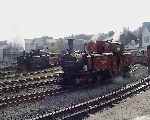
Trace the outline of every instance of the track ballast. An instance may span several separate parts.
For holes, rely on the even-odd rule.
[[[46,120],[50,119],[55,120],[59,119],[64,120],[72,120],[82,118],[84,116],[90,114],[88,113],[93,113],[95,111],[102,109],[106,107],[111,106],[119,101],[123,100],[132,95],[144,90],[150,86],[150,77],[146,78],[145,79],[133,84],[130,84],[126,86],[119,89],[113,91],[107,94],[97,98],[87,101],[86,102],[75,105],[73,105],[69,107],[48,113],[41,115],[37,115],[37,117],[29,120]]]

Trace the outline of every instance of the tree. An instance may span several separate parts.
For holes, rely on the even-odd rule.
[[[138,38],[139,45],[141,48],[142,44],[142,27],[139,27],[139,28],[133,31],[134,35],[136,35],[137,39]]]
[[[133,32],[126,29],[125,29],[121,35],[120,36],[120,40],[121,44],[126,45],[132,41],[130,40],[135,40],[137,44],[137,39],[136,34],[135,36]]]
[[[113,31],[109,31],[108,33],[108,37],[110,37],[114,35],[116,33]]]

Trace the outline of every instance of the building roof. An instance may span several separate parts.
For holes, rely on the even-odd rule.
[[[146,27],[150,33],[150,22],[144,22],[143,25],[143,27]]]

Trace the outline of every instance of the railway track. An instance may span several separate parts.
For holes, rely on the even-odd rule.
[[[57,86],[57,88],[53,89],[40,92],[36,92],[24,95],[19,95],[11,97],[7,97],[3,98],[0,99],[0,108],[3,108],[8,106],[9,105],[14,104],[18,104],[24,102],[33,102],[35,100],[39,100],[47,96],[53,95],[57,95],[56,94],[64,92],[64,88],[60,86]]]
[[[60,87],[58,87],[54,89],[51,88],[52,86],[58,86],[59,82],[61,82],[60,78],[59,80],[58,77],[60,75],[56,74],[55,75],[43,76],[36,77],[32,78],[28,78],[21,80],[9,81],[1,82],[0,85],[1,86],[0,89],[0,108],[1,108],[14,103],[18,103],[16,104],[26,101],[32,101],[43,98],[44,97],[49,95],[53,95],[62,92],[62,88]],[[19,91],[19,93],[23,91],[20,90],[27,90],[28,88],[32,88],[34,91],[34,87],[35,88],[47,86],[47,85],[51,85],[48,87],[52,89],[49,90],[45,89],[47,90],[40,92],[36,92],[28,94],[15,95],[13,96],[11,95]],[[11,93],[8,97],[9,92],[11,92]],[[37,90],[35,90],[35,91],[39,91]]]
[[[60,68],[58,67],[53,67],[55,68],[51,68],[39,71],[30,72],[22,73],[8,72],[3,72],[5,73],[1,72],[0,73],[3,77],[1,77],[1,79],[5,79],[16,78],[24,76],[26,77],[27,76],[35,75],[39,74],[43,74],[51,72],[54,72],[60,70]]]
[[[119,80],[114,80],[116,81],[115,85],[110,86],[110,89],[105,89],[105,87],[102,87],[102,92],[99,92],[100,89],[93,90],[93,86],[91,86],[91,87],[83,90],[77,89],[79,90],[74,90],[70,92],[70,90],[68,91],[67,92],[62,89],[54,91],[56,89],[49,89],[50,87],[48,86],[48,89],[46,87],[48,85],[39,87],[35,88],[38,90],[33,89],[32,91],[32,87],[28,89],[28,88],[23,90],[23,93],[19,91],[19,95],[17,90],[17,94],[12,92],[13,93],[9,92],[7,93],[11,96],[7,97],[0,97],[2,98],[0,103],[1,105],[0,109],[2,110],[1,118],[6,119],[28,119],[33,118],[36,116],[40,117],[36,114],[42,115],[40,116],[45,115],[46,111],[50,112],[57,109],[58,110],[61,108],[63,108],[71,105],[80,103],[81,101],[83,102],[88,99],[93,99],[93,98],[104,94],[104,93],[108,93],[108,91],[115,89],[113,88],[117,88],[120,86],[127,84],[135,82],[135,80],[136,80],[142,79],[137,77],[134,78],[136,79],[134,80],[126,80],[129,82],[124,82],[120,84],[121,83],[117,81]],[[92,89],[93,94],[87,92],[92,90],[90,89],[92,87]],[[134,75],[135,73],[136,72],[131,73]],[[49,90],[49,93],[45,91]],[[84,93],[82,93],[80,95],[80,91]],[[66,93],[62,93],[62,95],[61,92],[65,92]],[[27,93],[31,93],[27,95],[26,96]],[[37,91],[41,91],[42,92],[37,92]],[[5,114],[8,114],[6,117]],[[29,82],[31,81],[33,80],[29,80]],[[76,96],[80,96],[80,98],[78,97]],[[43,80],[38,79],[41,81]],[[58,93],[60,93],[60,94],[55,94]],[[85,97],[81,97],[84,96],[85,94]],[[138,72],[137,70],[136,74]],[[85,92],[85,93],[83,92],[84,90]],[[46,89],[42,89],[45,88],[46,88]],[[42,94],[37,94],[40,93]],[[90,95],[90,94],[91,94],[91,98]]]
[[[34,77],[30,77],[22,79],[14,80],[8,80],[1,82],[0,83],[0,93],[5,92],[13,91],[14,90],[18,90],[30,87],[34,87],[33,88],[43,85],[47,85],[54,84],[58,83],[60,79],[58,79],[59,75],[60,74],[54,73],[52,76],[52,74],[47,76],[47,75],[40,76]]]
[[[19,84],[22,83],[26,83],[32,81],[38,81],[44,79],[49,79],[55,77],[52,75],[48,75],[50,76],[43,76],[35,77],[31,77],[23,79],[13,80],[9,80],[0,82],[0,86],[13,85]]]
[[[59,86],[57,88],[53,89],[40,92],[36,92],[31,94],[18,95],[9,97],[0,98],[0,108],[3,108],[8,106],[9,105],[13,104],[17,104],[29,101],[29,102],[33,102],[32,101],[41,99],[47,96],[55,95],[66,92],[72,92],[77,90],[78,89],[84,89],[90,86],[88,86],[88,85],[76,87],[77,88],[71,87],[63,87],[62,85],[58,85],[58,84],[58,81],[52,80],[54,81],[48,81],[35,84],[27,84],[30,86],[25,85],[27,86],[17,86],[10,88],[7,89],[7,88],[2,91],[7,92],[12,91],[17,89],[17,90],[25,88],[32,87],[30,88],[36,87],[47,84],[52,84],[57,83],[57,84],[55,84],[55,85]]]
[[[14,85],[3,87],[0,88],[0,93],[2,94],[3,93],[16,91],[28,88],[36,88],[40,86],[49,85],[55,84],[60,82],[59,81],[59,80],[52,78],[54,79],[39,81],[41,82],[36,82],[24,84],[20,84]]]
[[[32,83],[30,82],[31,80],[29,79],[29,83],[25,84],[18,84],[2,87],[0,89],[0,108],[5,107],[8,105],[15,103],[18,103],[16,104],[26,101],[31,101],[43,98],[43,97],[56,94],[62,92],[63,92],[63,88],[61,87],[59,87],[58,83],[61,82],[59,79],[55,78],[52,78],[48,80],[41,80],[40,82],[36,82]],[[21,90],[25,90],[29,88],[35,89],[33,88],[35,88],[47,86],[48,84],[51,89],[49,90],[48,90],[40,92],[36,92],[28,94],[24,94],[12,96],[11,97],[6,94],[10,94],[8,93],[11,92],[11,95],[19,91],[20,92]],[[58,86],[55,89],[51,86]],[[18,82],[17,83],[23,82],[22,81],[22,80]],[[14,84],[10,82],[9,84]],[[4,96],[6,97],[1,97]],[[38,91],[37,89],[36,91]]]
[[[36,92],[28,94],[18,95],[9,97],[1,98],[0,99],[0,108],[3,108],[8,106],[9,105],[13,104],[17,104],[25,102],[32,102],[36,100],[39,100],[47,96],[50,96],[60,94],[66,92],[72,92],[77,90],[78,89],[83,89],[89,87],[88,85],[86,86],[87,85],[80,87],[80,86],[76,88],[72,87],[65,87],[61,85],[58,85],[58,83],[56,80],[55,82],[57,83],[55,88],[53,89],[40,92]],[[29,84],[29,86],[32,86],[32,84]],[[40,86],[41,84],[37,84],[38,87],[38,85]],[[50,81],[50,82],[54,82],[54,81]],[[17,87],[16,85],[16,89],[18,89]],[[11,89],[8,90],[11,91]],[[52,87],[51,85],[50,87]],[[54,87],[54,84],[53,85]],[[21,87],[20,88],[21,90]]]
[[[42,85],[46,85],[55,84],[59,82],[56,78],[58,78],[59,75],[57,74],[53,74],[55,75],[50,75],[46,76],[45,74],[45,76],[31,77],[23,79],[13,80],[11,80],[0,82],[0,87],[1,85],[0,89],[0,93],[5,92],[14,91],[23,89],[31,87],[33,88],[38,87]],[[41,71],[41,73],[44,73],[44,71]],[[134,72],[137,68],[134,70],[133,70]]]
[[[36,115],[38,116],[29,120],[32,120],[66,120],[78,120],[82,118],[90,113],[92,113],[109,106],[111,106],[122,100],[127,98],[128,97],[144,90],[150,86],[150,77],[148,77],[136,83],[127,85],[127,86],[122,87],[118,89],[114,90],[111,92],[107,94],[85,102],[62,109],[41,115]]]

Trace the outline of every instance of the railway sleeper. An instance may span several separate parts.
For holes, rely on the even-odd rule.
[[[117,101],[120,100],[124,99],[124,98],[129,96],[127,95],[130,95],[134,93],[133,90],[132,92],[128,92],[130,93],[123,95],[125,96],[119,96],[118,98],[114,99],[111,100],[106,103],[103,103],[103,105],[108,105],[108,103],[112,103]],[[141,89],[145,89],[147,87],[145,86],[138,89],[139,92]],[[137,89],[134,91],[137,92]]]

